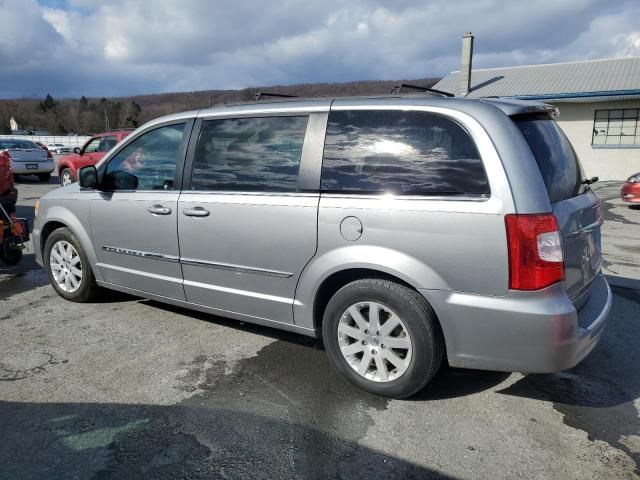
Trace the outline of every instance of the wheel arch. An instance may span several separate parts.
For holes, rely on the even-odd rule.
[[[49,208],[46,214],[46,219],[41,228],[40,237],[40,241],[38,247],[41,253],[44,262],[44,250],[46,242],[50,235],[56,230],[60,228],[68,228],[77,238],[88,259],[93,272],[97,280],[102,280],[100,270],[97,266],[98,260],[93,247],[90,233],[77,216],[67,209],[60,206]]]
[[[349,268],[337,271],[331,274],[323,280],[316,292],[313,303],[313,323],[315,331],[321,331],[323,317],[327,304],[336,292],[349,283],[358,280],[366,278],[371,278],[388,280],[402,285],[416,291],[418,290],[409,283],[395,275],[380,270],[369,268]]]

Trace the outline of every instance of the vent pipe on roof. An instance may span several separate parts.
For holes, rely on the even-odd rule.
[[[460,73],[460,82],[458,92],[458,96],[465,96],[469,93],[471,86],[471,81],[472,61],[474,37],[471,32],[468,32],[463,35],[462,40],[461,68]]]

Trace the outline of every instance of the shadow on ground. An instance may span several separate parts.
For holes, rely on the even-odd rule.
[[[634,403],[640,396],[640,349],[636,346],[640,335],[640,292],[628,289],[614,288],[615,297],[612,311],[604,334],[598,346],[584,361],[571,370],[549,375],[529,375],[498,393],[554,402],[554,408],[564,415],[564,423],[587,432],[591,440],[600,440],[626,452],[640,469],[640,451],[632,443],[640,430],[640,420]]]
[[[486,390],[496,386],[509,377],[511,373],[451,368],[445,365],[425,389],[408,399],[414,401],[436,400],[466,396]],[[190,310],[150,300],[140,300],[151,307],[171,311],[209,322],[271,338],[308,350],[309,353],[300,355],[300,361],[305,363],[305,357],[314,350],[322,352],[322,365],[318,365],[318,368],[334,369],[326,356],[321,340],[315,339],[301,335],[258,325],[239,321]],[[342,378],[336,375],[336,381],[345,383]],[[303,382],[310,378],[302,378]]]

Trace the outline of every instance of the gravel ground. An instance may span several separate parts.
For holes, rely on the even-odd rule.
[[[102,302],[83,306],[59,299],[28,251],[21,265],[12,269],[0,267],[0,478],[344,478],[579,479],[640,478],[640,349],[640,292],[626,288],[614,288],[614,308],[602,342],[583,363],[569,371],[551,375],[527,375],[443,369],[429,387],[411,399],[396,402],[371,396],[351,387],[333,371],[320,345],[306,338],[118,294],[108,295]],[[632,284],[638,280],[638,252],[622,248],[637,245],[640,212],[628,209],[612,195],[619,184],[602,185],[608,222],[603,233],[607,273]],[[37,198],[55,186],[56,177],[47,186],[26,179],[20,183],[20,214],[30,216]]]

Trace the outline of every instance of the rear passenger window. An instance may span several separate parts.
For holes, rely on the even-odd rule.
[[[302,149],[308,120],[307,116],[287,117],[240,118],[204,121],[197,144],[191,181],[191,189],[208,191],[217,190],[229,191],[288,192],[296,191]]]
[[[423,112],[389,111],[335,111],[330,113],[323,159],[321,189],[326,192],[380,193],[385,192],[408,195],[488,195],[490,191],[484,167],[474,142],[467,132],[457,123],[440,115]]]

